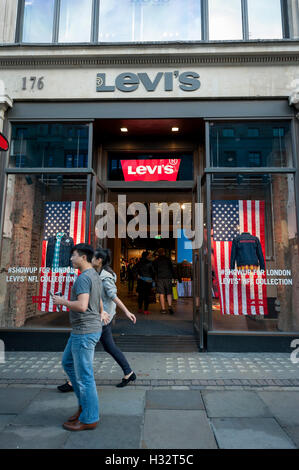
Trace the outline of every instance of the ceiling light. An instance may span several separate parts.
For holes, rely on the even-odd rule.
[[[128,130],[126,127],[124,127],[120,129],[122,133],[123,131],[124,133],[129,131]]]
[[[179,130],[179,128],[177,127],[172,127],[172,132],[178,132]]]
[[[182,204],[181,207],[182,210],[185,210],[186,207],[185,204]]]

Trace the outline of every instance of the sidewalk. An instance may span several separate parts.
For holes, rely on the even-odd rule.
[[[137,381],[124,389],[114,388],[122,376],[121,370],[106,353],[100,352],[95,355],[95,375],[99,393],[101,420],[96,430],[74,433],[64,430],[61,425],[78,408],[74,393],[61,394],[55,387],[66,380],[60,364],[62,353],[11,352],[6,354],[6,362],[0,365],[0,448],[53,449],[250,449],[299,449],[299,364],[292,364],[289,354],[191,353],[168,354],[144,353],[125,353],[137,376]]]

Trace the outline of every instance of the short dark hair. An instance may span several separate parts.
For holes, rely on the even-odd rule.
[[[71,254],[72,253],[75,251],[77,251],[79,255],[80,256],[81,256],[85,255],[87,259],[88,262],[91,263],[94,253],[94,248],[90,245],[85,243],[81,243],[76,245],[72,248]]]

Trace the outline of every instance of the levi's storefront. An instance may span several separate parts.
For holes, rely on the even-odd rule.
[[[10,142],[10,150],[2,156],[2,176],[0,318],[1,336],[9,350],[63,349],[69,329],[67,310],[57,311],[48,292],[60,292],[67,297],[78,274],[71,265],[70,254],[74,244],[85,242],[110,248],[113,255],[113,269],[118,275],[118,295],[137,317],[136,326],[129,325],[120,312],[114,326],[116,342],[125,350],[172,351],[291,351],[291,341],[299,335],[298,207],[298,177],[297,170],[298,126],[295,109],[288,103],[290,74],[296,74],[291,65],[288,78],[283,72],[274,79],[271,92],[261,81],[252,92],[240,77],[246,75],[241,66],[235,65],[235,77],[226,69],[179,65],[174,70],[168,57],[168,68],[150,69],[135,65],[122,70],[93,66],[83,71],[67,68],[46,69],[34,72],[41,86],[33,93],[25,79],[31,76],[25,71],[10,71],[14,85],[9,85],[8,72],[1,74],[13,105],[5,114],[4,131]],[[132,266],[146,249],[155,260],[158,248],[163,248],[173,263],[177,279],[173,279],[173,299],[174,315],[161,314],[159,300],[153,288],[148,316],[138,312],[136,281],[130,274]],[[268,67],[258,66],[255,74],[270,74]],[[72,87],[68,87],[66,78],[72,75]]]

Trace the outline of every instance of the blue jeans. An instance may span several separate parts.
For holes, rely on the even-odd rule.
[[[99,421],[99,408],[98,397],[93,370],[93,363],[95,347],[101,336],[101,331],[96,333],[86,334],[71,334],[63,354],[62,365],[66,373],[71,381],[80,406],[82,407],[82,412],[79,417],[79,421],[86,424],[93,423]]]
[[[103,326],[102,331],[102,335],[100,341],[102,344],[105,351],[110,354],[119,365],[122,369],[125,375],[129,375],[132,370],[125,356],[115,344],[112,334],[111,323]]]

